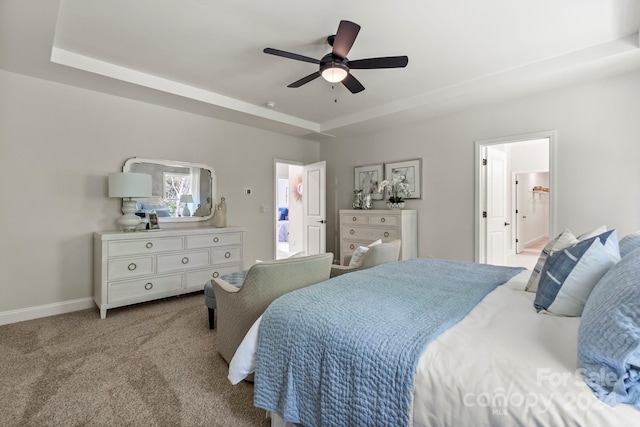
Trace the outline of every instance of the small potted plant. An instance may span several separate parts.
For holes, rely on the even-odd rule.
[[[390,180],[383,180],[380,184],[378,190],[380,192],[386,190],[389,197],[387,200],[387,206],[392,209],[402,209],[405,204],[403,197],[407,197],[411,195],[408,183],[405,176],[400,174],[392,176],[394,177]]]

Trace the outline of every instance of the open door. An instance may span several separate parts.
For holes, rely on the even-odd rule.
[[[486,184],[487,182],[486,227],[486,264],[504,265],[507,246],[507,228],[510,224],[507,221],[507,160],[506,153],[487,146]]]
[[[302,193],[303,207],[303,242],[307,255],[313,255],[326,252],[326,161],[310,164],[303,167]]]
[[[520,179],[518,178],[518,174],[515,174],[515,180],[514,185],[516,189],[515,194],[516,195],[515,200],[516,232],[515,242],[516,248],[516,254],[522,253],[524,249],[524,229],[526,225],[526,216],[522,206],[522,202],[526,199],[524,190],[524,186],[520,184]]]

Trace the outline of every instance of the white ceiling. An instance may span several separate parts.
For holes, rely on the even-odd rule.
[[[292,134],[322,138],[322,134],[341,135],[449,112],[454,110],[599,77],[640,69],[639,29],[640,7],[638,0],[402,0],[366,0],[307,2],[296,0],[67,0],[50,3],[3,0],[2,13],[30,15],[32,23],[46,28],[27,31],[17,19],[1,18],[3,45],[11,55],[0,62],[5,69],[19,68],[13,61],[28,63],[26,54],[16,53],[15,43],[47,53],[57,74],[70,67],[82,70],[73,72],[75,84],[117,94],[140,92],[150,99],[233,121]],[[407,55],[410,63],[404,69],[358,70],[352,71],[367,90],[353,95],[345,88],[319,79],[294,90],[286,85],[317,70],[317,65],[264,54],[266,46],[320,59],[331,50],[325,37],[334,34],[341,19],[351,20],[362,26],[348,59],[384,56]],[[87,71],[106,77],[79,77]],[[268,101],[276,102],[275,109],[265,107]],[[114,84],[112,78],[129,83]],[[24,3],[38,3],[37,8]]]

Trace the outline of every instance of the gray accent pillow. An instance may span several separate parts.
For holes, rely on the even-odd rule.
[[[545,245],[535,266],[530,277],[525,290],[529,292],[535,292],[537,291],[541,273],[548,256],[555,251],[567,248],[579,242],[573,233],[569,229],[565,229],[562,233]]]
[[[617,235],[614,229],[598,236],[587,239],[572,246],[556,252],[549,256],[542,271],[534,304],[537,311],[562,316],[580,316],[593,289],[601,278],[615,265],[620,261]]]

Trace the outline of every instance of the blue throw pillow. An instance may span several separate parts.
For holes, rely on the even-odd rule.
[[[580,324],[578,336],[578,363],[580,368],[584,370],[585,380],[594,391],[598,398],[611,406],[621,403],[630,403],[640,410],[640,284],[637,280],[640,276],[640,248],[630,253],[608,272],[596,286],[586,304]]]
[[[542,270],[534,304],[538,312],[545,311],[551,314],[566,316],[580,316],[592,290],[605,273],[618,262],[620,258],[617,235],[615,230],[611,230],[551,254],[547,259]]]
[[[624,257],[635,249],[640,248],[640,231],[633,233],[629,234],[620,240],[619,244],[621,257]]]

